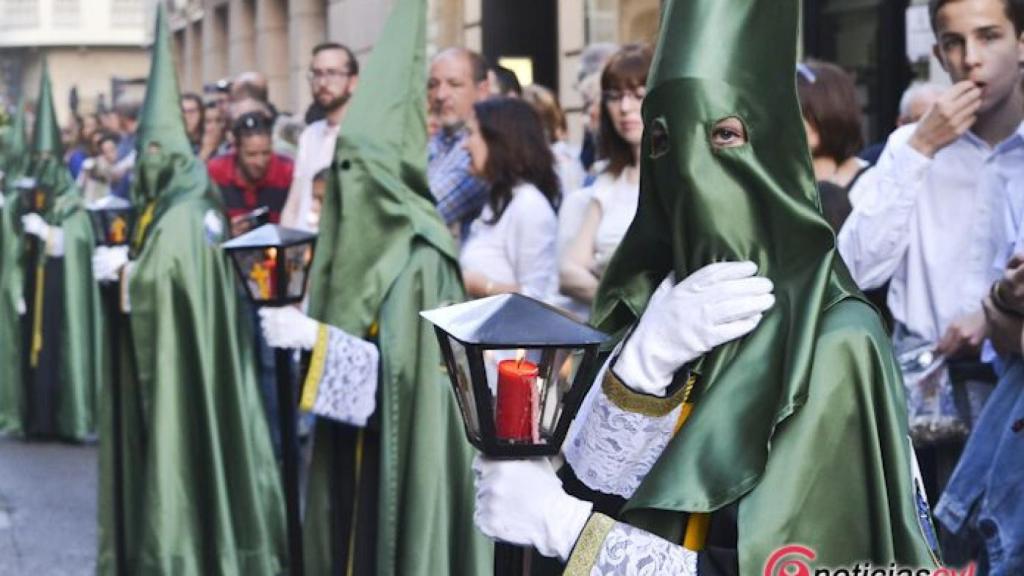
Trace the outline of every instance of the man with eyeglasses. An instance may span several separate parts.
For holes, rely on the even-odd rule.
[[[312,52],[312,61],[307,76],[315,103],[324,110],[325,118],[312,123],[305,129],[300,137],[294,168],[294,176],[288,198],[281,217],[282,225],[293,228],[314,231],[310,217],[313,200],[313,180],[316,174],[331,164],[339,127],[347,109],[349,101],[358,84],[359,66],[354,54],[347,46],[331,42],[317,45]]]

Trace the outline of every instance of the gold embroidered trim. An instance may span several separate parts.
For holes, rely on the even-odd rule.
[[[317,396],[319,384],[323,376],[328,348],[329,332],[327,324],[320,324],[318,331],[317,340],[314,346],[308,373],[304,383],[299,406],[301,410],[308,412],[312,410]]]
[[[662,417],[668,414],[682,403],[692,392],[695,377],[691,375],[687,383],[671,396],[665,397],[660,397],[638,393],[630,389],[614,374],[612,370],[607,370],[602,386],[604,393],[614,405],[623,410],[652,417]]]
[[[596,563],[605,540],[617,522],[609,517],[599,513],[593,513],[588,520],[571,554],[563,576],[589,576],[593,567]]]

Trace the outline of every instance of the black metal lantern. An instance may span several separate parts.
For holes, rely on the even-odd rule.
[[[312,233],[283,227],[273,224],[267,224],[224,243],[223,247],[231,257],[250,298],[256,305],[276,307],[301,302],[305,294],[317,236]]]
[[[231,258],[250,299],[258,307],[277,307],[301,302],[305,296],[317,235],[272,224],[266,224],[221,245]],[[283,480],[285,493],[289,556],[289,575],[303,576],[304,568],[299,491],[299,450],[296,424],[298,403],[291,366],[291,349],[275,348],[275,367],[278,401],[278,413],[282,444]]]
[[[22,177],[13,184],[18,193],[19,205],[19,215],[22,216],[32,213],[45,214],[48,210],[51,196],[46,189],[41,186],[35,178],[27,177]]]
[[[124,246],[128,244],[130,239],[130,233],[134,225],[136,211],[129,201],[113,195],[109,195],[87,206],[93,228],[95,244],[99,246]]]
[[[506,294],[424,312],[421,316],[433,323],[461,411],[469,441],[487,456],[498,458],[519,458],[553,456],[559,452],[569,427],[596,375],[599,345],[608,338],[605,334],[577,322],[556,309],[530,298],[516,294]]]

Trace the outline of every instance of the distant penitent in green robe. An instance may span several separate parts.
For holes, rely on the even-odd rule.
[[[19,308],[23,290],[21,268],[19,259],[22,249],[19,235],[18,210],[18,195],[11,184],[21,176],[27,156],[25,129],[24,107],[20,104],[13,120],[0,135],[0,168],[5,174],[1,192],[5,205],[0,211],[0,432],[21,433],[22,395],[23,395],[21,365],[21,328]]]
[[[432,202],[426,178],[426,143],[425,98],[426,0],[399,0],[372,54],[341,128],[323,211],[310,285],[310,316],[354,336],[376,339],[381,356],[377,410],[366,429],[322,421],[317,424],[305,519],[306,571],[311,575],[344,574],[394,576],[473,576],[492,573],[493,545],[473,526],[473,450],[466,440],[457,405],[448,384],[434,331],[418,312],[461,300],[463,295],[455,245]]]
[[[11,157],[0,240],[0,267],[0,323],[0,350],[5,359],[0,388],[0,430],[28,436],[79,441],[90,438],[94,433],[96,392],[103,377],[106,354],[98,289],[92,274],[93,232],[83,202],[63,162],[59,128],[53,107],[48,71],[43,69],[32,147],[27,156]],[[21,231],[22,200],[10,187],[19,175],[34,178],[37,184],[28,201],[47,224],[63,234],[64,255],[55,257],[46,254],[46,243]]]
[[[127,565],[131,575],[272,576],[285,571],[284,507],[279,477],[257,385],[256,364],[234,271],[219,245],[226,227],[217,195],[202,163],[193,157],[180,112],[169,38],[161,6],[158,13],[153,62],[138,133],[138,155],[131,200],[141,213],[132,236],[132,259],[125,272],[130,306],[127,323],[121,325],[121,378],[124,455]],[[99,575],[114,574],[113,460],[111,413],[105,403],[101,423]]]

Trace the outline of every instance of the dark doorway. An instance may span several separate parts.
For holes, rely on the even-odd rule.
[[[870,3],[852,8],[844,7],[851,4],[827,0],[804,0],[803,48],[805,56],[836,63],[854,74],[863,99],[867,138],[869,142],[883,139],[895,128],[901,94],[912,78],[912,72],[906,56],[906,12],[910,0],[878,0],[873,7]],[[845,51],[840,44],[840,38],[845,39]],[[855,45],[858,49],[850,50],[851,45]]]
[[[484,56],[493,64],[498,64],[501,58],[528,58],[532,65],[533,82],[558,90],[558,2],[551,0],[482,0],[482,39]],[[521,82],[525,83],[525,78],[520,78]]]

